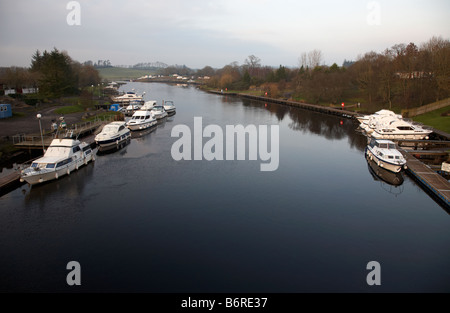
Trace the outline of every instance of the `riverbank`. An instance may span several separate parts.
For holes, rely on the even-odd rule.
[[[14,163],[23,161],[35,155],[33,153],[16,148],[13,143],[13,136],[22,135],[40,134],[40,124],[44,134],[51,132],[51,126],[53,122],[59,123],[62,116],[68,127],[88,120],[100,115],[108,114],[108,112],[102,109],[98,110],[91,108],[87,108],[87,110],[65,114],[58,113],[58,110],[68,106],[62,101],[54,101],[36,106],[30,106],[18,100],[7,97],[2,97],[1,102],[12,104],[13,117],[0,120],[0,168],[7,167],[11,167]],[[41,114],[41,124],[38,119],[37,114]]]

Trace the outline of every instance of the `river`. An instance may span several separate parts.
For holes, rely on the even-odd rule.
[[[61,179],[41,186],[24,185],[0,198],[0,291],[49,292],[140,292],[163,293],[230,292],[275,293],[329,292],[450,292],[450,215],[404,173],[401,185],[393,185],[373,177],[363,153],[367,139],[356,130],[357,124],[351,120],[279,105],[205,93],[192,87],[186,88],[154,83],[128,83],[120,88],[126,91],[146,92],[145,100],[173,100],[178,111],[150,133],[135,135],[128,145],[115,152],[96,156],[96,161]],[[217,125],[225,130],[227,125],[279,125],[279,164],[275,171],[260,171],[261,160],[174,160],[170,151],[179,138],[171,136],[172,129],[179,124],[194,129],[194,117],[202,117],[202,126]],[[66,278],[70,271],[66,267],[69,261],[78,261],[81,267],[81,286],[68,286]],[[366,267],[371,260],[380,263],[381,285],[369,286],[366,279],[371,270]]]

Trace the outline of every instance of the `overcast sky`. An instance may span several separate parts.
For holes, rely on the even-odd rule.
[[[396,44],[413,42],[419,46],[434,36],[441,36],[445,39],[450,39],[450,0],[402,0],[380,1],[350,0],[319,0],[311,1],[287,0],[80,0],[80,25],[68,25],[67,16],[78,12],[66,8],[70,1],[60,0],[0,0],[0,66],[29,66],[32,54],[37,50],[66,50],[72,58],[78,61],[109,59],[113,65],[131,65],[141,62],[163,62],[169,64],[184,64],[191,68],[202,68],[207,65],[218,68],[235,61],[242,65],[249,55],[255,55],[260,58],[263,65],[280,66],[298,66],[298,60],[301,53],[316,49],[321,50],[324,63],[330,65],[335,62],[341,66],[344,60],[355,60],[359,55],[373,50],[379,52]]]

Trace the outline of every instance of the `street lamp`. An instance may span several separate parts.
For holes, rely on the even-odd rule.
[[[40,130],[42,145],[44,155],[45,154],[45,150],[43,136],[42,132],[41,119],[42,115],[41,114],[37,114],[37,117],[39,121]]]

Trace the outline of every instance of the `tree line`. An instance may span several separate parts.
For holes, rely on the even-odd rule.
[[[56,98],[68,95],[78,95],[84,87],[100,84],[101,80],[98,72],[92,65],[82,64],[73,60],[65,51],[61,52],[55,48],[49,52],[45,50],[42,54],[38,49],[32,56],[30,68],[11,67],[6,69],[1,76],[3,83],[9,87],[19,90],[26,86],[39,89],[39,95],[43,98]]]
[[[450,96],[450,41],[439,37],[434,37],[419,47],[415,43],[403,44],[397,44],[379,53],[372,51],[359,56],[355,62],[345,60],[342,66],[335,64],[328,66],[322,64],[322,54],[320,50],[315,50],[302,54],[299,58],[299,66],[295,68],[289,68],[281,65],[277,68],[262,65],[260,59],[253,55],[249,56],[240,67],[236,61],[220,69],[215,70],[208,66],[198,71],[196,75],[212,77],[207,83],[209,87],[232,90],[239,90],[258,89],[270,96],[296,99],[306,101],[310,103],[339,103],[344,99],[351,99],[357,102],[387,105],[391,107],[395,105],[404,108],[415,107],[442,99]]]

